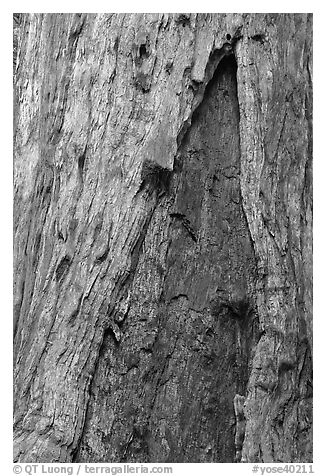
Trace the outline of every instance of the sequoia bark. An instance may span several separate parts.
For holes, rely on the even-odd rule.
[[[312,17],[304,14],[98,14],[33,14],[20,16],[18,55],[15,61],[15,189],[14,310],[15,462],[100,462],[104,461],[173,462],[291,462],[312,460],[312,166]]]

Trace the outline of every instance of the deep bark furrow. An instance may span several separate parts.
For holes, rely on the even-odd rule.
[[[142,308],[142,319],[146,319],[145,328],[132,329],[135,317],[132,304],[124,327],[123,337],[118,348],[109,346],[109,353],[100,357],[105,361],[111,360],[109,356],[112,351],[118,360],[123,361],[131,350],[127,339],[132,339],[139,353],[133,375],[119,382],[119,392],[125,398],[116,400],[115,393],[101,396],[96,389],[100,381],[107,380],[99,368],[93,403],[97,415],[104,414],[107,408],[125,422],[129,406],[133,407],[135,397],[130,391],[130,378],[147,381],[147,400],[152,402],[147,409],[136,409],[130,416],[135,422],[126,433],[126,441],[118,444],[114,440],[106,445],[106,458],[110,460],[127,460],[195,461],[235,461],[235,446],[233,400],[236,393],[245,394],[250,366],[250,359],[257,331],[251,327],[254,313],[234,312],[235,307],[255,300],[250,294],[254,287],[254,260],[250,240],[241,206],[239,176],[239,149],[236,71],[234,57],[229,57],[221,62],[179,151],[181,171],[175,172],[168,194],[174,196],[170,223],[166,224],[170,243],[164,264],[164,279],[158,302]],[[84,449],[74,460],[96,460],[98,442],[90,418],[80,446]],[[145,362],[141,358],[142,347],[135,344],[142,340],[141,333],[148,332],[152,322],[148,315],[158,313],[160,322],[157,337]],[[188,405],[196,407],[191,425],[203,425],[206,429],[190,439],[186,428],[179,421]],[[139,275],[132,286],[132,295],[136,301],[138,295],[150,296],[150,289]],[[220,247],[211,246],[203,233],[209,234],[206,223],[211,219],[210,230],[214,230]],[[145,244],[142,273],[150,273],[152,264],[147,258],[148,249]],[[218,196],[210,195],[214,175],[219,173]],[[188,339],[203,340],[204,348],[193,349]],[[195,224],[202,241],[193,241],[192,220]],[[116,425],[111,428],[111,434],[122,433],[118,419]],[[235,170],[230,178],[223,175],[224,167],[227,171],[231,165]],[[197,336],[198,322],[210,320],[208,328],[202,325]],[[173,349],[169,349],[173,331],[177,333]],[[239,197],[232,205],[226,197],[232,194]],[[182,388],[186,380],[193,382],[194,388]],[[164,395],[172,392],[175,398],[174,404]],[[174,221],[177,216],[185,226],[178,227]],[[231,230],[231,225],[223,225],[236,219],[237,225]],[[209,423],[205,419],[205,412],[210,412]],[[138,435],[130,442],[130,433]],[[198,357],[191,356],[194,349],[198,353]],[[181,282],[182,290],[174,289]],[[151,380],[146,379],[146,374],[153,375]],[[206,398],[211,398],[213,403],[207,404]],[[176,370],[179,360],[182,370]],[[191,285],[191,276],[197,279]],[[214,368],[218,369],[218,375],[214,375]],[[227,361],[223,371],[222,361]],[[223,438],[216,438],[224,431]],[[245,273],[239,277],[239,269]],[[205,335],[210,332],[209,342]],[[198,303],[197,293],[202,298]],[[229,365],[236,367],[231,372]],[[223,390],[218,383],[223,381]],[[230,385],[226,396],[225,388]],[[184,375],[181,365],[185,365]],[[120,445],[122,452],[116,451]],[[241,247],[242,257],[238,256]],[[186,237],[189,232],[191,241]],[[187,329],[182,332],[183,324]],[[222,203],[225,209],[221,212]]]
[[[311,461],[312,401],[312,64],[312,17],[306,14],[191,14],[21,14],[15,33],[15,98],[14,102],[15,182],[15,348],[15,459],[23,462],[78,461]]]

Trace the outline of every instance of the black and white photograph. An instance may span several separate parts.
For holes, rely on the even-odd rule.
[[[13,13],[13,182],[13,469],[15,474],[115,474],[111,468],[120,468],[122,474],[148,472],[179,475],[176,463],[230,463],[243,474],[261,476],[281,467],[284,472],[313,473],[313,167],[313,13],[131,13]],[[213,465],[199,465],[196,471],[225,475]],[[108,11],[119,5],[107,4]]]

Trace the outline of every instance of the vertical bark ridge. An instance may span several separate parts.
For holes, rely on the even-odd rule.
[[[245,405],[246,431],[242,460],[246,462],[301,461],[304,453],[307,461],[312,461],[312,367],[311,360],[312,338],[312,225],[311,221],[312,203],[311,181],[306,182],[306,170],[310,171],[312,157],[310,134],[311,89],[312,85],[309,76],[309,55],[304,55],[312,33],[311,14],[304,17],[286,14],[275,17],[267,15],[270,28],[268,35],[258,30],[253,16],[244,27],[243,38],[237,45],[236,51],[238,66],[238,91],[240,107],[241,187],[244,207],[257,259],[257,304],[262,333],[257,347]],[[281,47],[285,38],[288,43],[286,50]],[[311,197],[303,205],[302,198]],[[302,220],[307,224],[303,229]]]

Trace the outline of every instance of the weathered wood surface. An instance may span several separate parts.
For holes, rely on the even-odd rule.
[[[305,14],[33,14],[22,15],[15,72],[14,177],[15,197],[14,238],[15,306],[14,377],[15,397],[15,462],[120,461],[224,462],[229,461],[312,461],[312,453],[312,97],[312,17]]]

